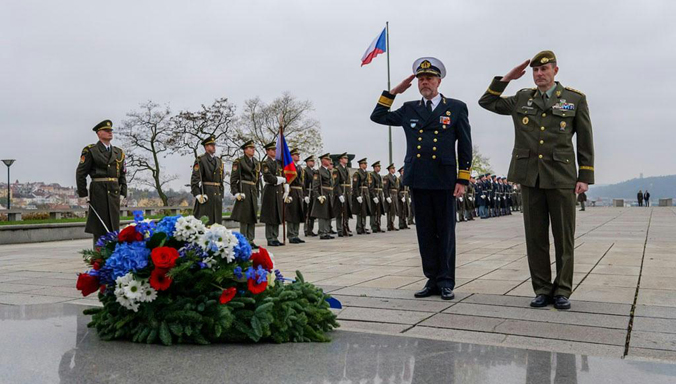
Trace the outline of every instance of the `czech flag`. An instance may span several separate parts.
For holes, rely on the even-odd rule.
[[[295,163],[293,161],[291,154],[281,129],[280,130],[279,135],[277,143],[276,156],[275,155],[276,160],[280,161],[288,184],[290,184],[297,176],[297,171]]]
[[[381,33],[370,45],[364,54],[362,58],[362,62],[361,66],[368,64],[378,55],[382,53],[386,52],[386,27]]]

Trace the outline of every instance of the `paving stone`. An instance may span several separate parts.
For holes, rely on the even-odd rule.
[[[413,297],[413,292],[409,290],[388,289],[361,287],[348,287],[332,292],[332,294],[339,295],[359,296],[370,297],[375,297],[399,299],[405,299],[423,301],[441,301],[440,296],[435,296],[419,299]],[[456,293],[455,299],[449,302],[459,302],[470,294],[463,293]]]
[[[630,348],[635,348],[633,347],[641,348],[665,350],[676,351],[676,334],[663,333],[639,331],[633,331],[630,340]]]
[[[411,327],[410,325],[402,324],[397,324],[379,323],[359,321],[354,321],[341,319],[339,322],[340,326],[339,330],[350,331],[357,331],[373,333],[398,334]]]
[[[673,319],[656,318],[642,317],[635,317],[632,330],[635,331],[642,331],[662,333],[671,333],[676,334],[676,321]]]
[[[575,291],[571,297],[574,300],[592,301],[603,302],[616,303],[633,304],[635,293],[635,288],[619,287],[606,287],[589,284],[583,282]]]
[[[33,285],[19,284],[15,282],[13,283],[0,283],[0,293],[17,293],[34,290],[37,287]]]
[[[500,345],[507,336],[500,334],[451,329],[422,326],[416,326],[403,333],[403,335],[438,340],[442,340],[469,343],[485,344],[492,345]]]
[[[490,280],[478,279],[470,282],[462,286],[457,288],[457,292],[478,293],[490,293],[503,294],[511,290],[521,284],[517,281],[501,280]]]
[[[529,309],[534,309],[529,306],[532,297],[522,297],[499,295],[476,294],[464,299],[462,303],[484,304],[488,305],[505,306]],[[572,300],[572,308],[567,312],[575,312],[592,313],[616,315],[630,315],[631,305],[625,304],[604,303],[594,302],[588,302],[576,300]],[[546,308],[537,310],[549,310],[550,306]]]
[[[372,280],[367,281],[363,283],[357,284],[356,286],[366,287],[385,288],[399,288],[421,280],[420,277],[400,276],[385,276]]]
[[[343,310],[339,315],[338,319],[341,320],[368,321],[367,322],[404,324],[408,324],[412,325],[417,323],[430,316],[430,312],[419,312],[395,310],[379,309],[368,308],[348,307]]]
[[[449,314],[443,313],[441,314],[437,314],[419,324],[421,326],[442,328],[446,328],[495,333],[495,328],[506,320],[500,319],[483,317],[469,316],[454,314]]]
[[[614,346],[602,344],[594,344],[590,343],[532,337],[509,335],[499,344],[502,346],[519,348],[531,350],[551,351],[551,352],[598,356],[620,358],[624,355],[624,346]]]
[[[635,311],[635,316],[638,317],[666,318],[669,319],[676,319],[676,307],[649,306],[645,305],[637,305]]]
[[[646,289],[640,288],[637,303],[639,305],[648,305],[665,306],[676,307],[676,295],[673,291],[665,290],[660,290]]]
[[[591,273],[585,277],[584,282],[585,284],[602,286],[609,287],[624,287],[635,288],[638,283],[638,276],[609,275],[598,274],[596,273]]]
[[[456,304],[454,301],[444,301],[440,300],[436,301],[409,300],[403,299],[379,298],[371,297],[351,296],[339,295],[337,294],[332,296],[340,301],[344,307],[351,307],[374,308],[403,310],[438,313]]]
[[[513,320],[505,320],[495,328],[494,332],[516,335],[574,341],[623,346],[626,340],[626,330],[591,327],[573,325]]]
[[[62,302],[69,301],[69,298],[64,297],[50,296],[36,295],[32,295],[20,293],[14,294],[0,294],[0,304],[17,305],[49,304]]]
[[[650,349],[630,347],[628,351],[628,355],[624,359],[633,360],[646,360],[644,359],[654,360],[676,362],[676,351],[671,351]]]

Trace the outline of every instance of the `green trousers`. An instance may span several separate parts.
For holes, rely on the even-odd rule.
[[[523,212],[528,259],[533,288],[536,295],[541,294],[555,296],[559,295],[567,297],[571,295],[573,287],[574,257],[574,245],[576,209],[576,197],[573,189],[545,189],[522,186]],[[556,269],[556,276],[552,283],[551,270],[549,232],[550,222],[554,240]]]
[[[245,237],[249,243],[253,243],[255,236],[255,224],[253,223],[244,223],[240,222],[240,233],[245,236]]]

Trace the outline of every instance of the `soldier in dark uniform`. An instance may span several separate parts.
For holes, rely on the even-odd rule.
[[[554,53],[550,51],[542,51],[531,60],[527,60],[502,77],[496,77],[479,101],[481,106],[495,113],[512,116],[515,130],[515,143],[508,177],[522,186],[523,211],[528,258],[533,286],[536,296],[530,305],[536,307],[546,306],[553,299],[555,308],[570,309],[569,297],[573,287],[575,217],[576,195],[588,191],[588,185],[594,183],[594,156],[592,128],[586,96],[577,90],[566,88],[554,80],[558,70]],[[533,78],[537,88],[525,89],[510,97],[501,97],[509,82],[520,78],[529,64],[533,71]],[[549,229],[550,221],[555,244],[557,276],[552,283],[549,250]],[[572,141],[575,134],[577,153]]]
[[[318,235],[313,231],[315,218],[311,214],[314,203],[314,199],[312,197],[312,186],[313,176],[316,171],[314,170],[315,161],[314,157],[310,156],[304,160],[306,165],[303,169],[304,179],[304,211],[306,214],[306,218],[304,227],[305,237],[314,237]]]
[[[369,190],[372,202],[372,213],[370,217],[370,224],[372,233],[384,232],[381,227],[381,218],[385,211],[384,208],[383,181],[380,172],[381,168],[380,161],[377,161],[372,164],[373,171],[370,173],[371,177],[371,183],[369,186]]]
[[[125,163],[125,154],[123,150],[110,144],[113,138],[113,126],[111,120],[104,120],[93,128],[99,139],[98,143],[89,145],[82,150],[79,164],[76,171],[76,180],[78,196],[83,198],[88,196],[90,207],[84,232],[94,235],[94,246],[97,240],[108,232],[120,230],[120,196],[127,196],[126,168]],[[92,180],[87,191],[87,175]]]
[[[486,204],[485,179],[485,175],[480,175],[476,185],[476,203],[478,207],[479,216],[482,220],[487,218],[486,213]]]
[[[383,187],[385,199],[384,205],[387,221],[387,231],[398,231],[394,224],[396,218],[399,214],[400,206],[398,198],[400,179],[395,176],[396,169],[393,163],[387,167],[388,174],[383,179]]]
[[[266,158],[262,162],[262,174],[265,184],[262,195],[261,210],[260,220],[265,224],[265,233],[268,246],[280,246],[285,245],[278,240],[279,234],[279,227],[282,223],[283,219],[283,199],[288,190],[288,184],[286,184],[286,179],[283,175],[283,170],[280,162],[275,159],[276,149],[276,144],[273,142],[264,146],[266,153]]]
[[[304,198],[304,192],[305,174],[300,167],[300,153],[298,149],[294,148],[290,152],[297,171],[297,176],[290,181],[288,195],[285,199],[285,220],[287,224],[287,236],[289,239],[289,243],[296,244],[305,243],[305,241],[299,238],[300,228],[300,223],[305,221]]]
[[[321,165],[319,169],[313,174],[313,197],[315,200],[312,210],[311,215],[319,220],[319,234],[321,240],[335,239],[330,233],[331,227],[333,196],[333,178],[329,169],[331,162],[330,154],[326,153],[320,157]]]
[[[400,206],[401,208],[399,212],[399,229],[411,229],[408,225],[409,218],[412,214],[411,210],[411,206],[410,187],[405,185],[402,181],[404,172],[404,167],[401,167],[398,171],[399,175],[400,175],[398,179],[399,183],[399,191],[398,195],[401,203]]]
[[[422,259],[424,273],[428,280],[424,288],[415,294],[416,297],[426,297],[440,293],[442,298],[448,300],[454,298],[455,274],[455,198],[462,195],[469,180],[472,155],[472,148],[467,108],[464,102],[444,97],[437,90],[446,71],[442,63],[434,58],[420,58],[413,65],[413,74],[392,90],[383,92],[371,116],[372,121],[385,125],[402,126],[407,143],[403,184],[411,188],[415,211],[418,241]],[[414,77],[418,77],[418,87],[423,99],[404,103],[398,110],[390,112],[395,96],[409,88]],[[458,148],[458,160],[455,153],[456,141]]]
[[[193,165],[193,169],[191,179],[191,192],[195,199],[195,203],[193,211],[196,218],[207,217],[208,219],[207,225],[218,224],[222,224],[222,205],[224,189],[223,183],[224,173],[224,165],[222,161],[215,153],[215,137],[211,136],[201,142],[205,149],[205,153],[197,157]]]
[[[466,191],[464,200],[465,206],[466,216],[466,220],[473,221],[475,214],[474,215],[475,207],[474,203],[475,199],[475,188],[476,182],[473,176],[471,174],[470,178],[470,182]]]
[[[352,217],[352,202],[351,200],[352,194],[349,171],[347,167],[348,157],[347,153],[344,153],[339,156],[338,165],[334,167],[332,174],[334,178],[334,203],[333,201],[334,216],[336,219],[336,226],[338,237],[352,236],[349,226],[349,221]]]
[[[352,178],[353,192],[353,205],[357,218],[356,230],[358,234],[370,234],[370,231],[366,227],[366,217],[371,215],[372,209],[369,190],[369,186],[371,183],[371,174],[366,170],[367,166],[367,159],[365,158],[358,161],[359,169],[354,174]]]
[[[236,198],[231,216],[232,220],[239,222],[240,228],[240,233],[246,237],[252,248],[256,249],[259,247],[254,243],[255,233],[255,226],[257,222],[258,200],[260,188],[260,179],[261,163],[254,157],[255,151],[255,146],[253,141],[249,140],[240,147],[244,151],[244,155],[233,162],[230,181],[231,194]]]

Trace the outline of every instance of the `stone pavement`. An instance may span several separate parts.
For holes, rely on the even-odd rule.
[[[424,284],[414,229],[323,241],[312,238],[304,245],[288,245],[273,249],[278,268],[289,278],[299,269],[307,279],[321,286],[341,301],[345,307],[338,314],[342,329],[374,333],[394,334],[424,338],[587,355],[676,360],[676,210],[672,208],[591,208],[577,215],[575,291],[572,296],[573,310],[560,312],[552,308],[532,309],[527,305],[533,296],[525,253],[522,218],[517,212],[513,216],[457,224],[458,243],[456,299],[448,302],[435,298],[419,300],[413,298],[413,292]],[[75,274],[84,268],[77,251],[90,245],[89,240],[33,244],[0,246],[0,305],[44,304],[65,302],[96,305],[95,298],[82,298],[75,289]],[[261,227],[257,239],[264,239]]]

